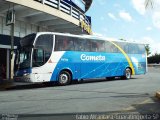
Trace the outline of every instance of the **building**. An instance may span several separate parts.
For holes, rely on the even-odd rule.
[[[23,37],[28,34],[36,32],[45,31],[62,32],[66,33],[79,34],[91,34],[91,17],[85,15],[85,12],[90,8],[92,1],[93,0],[0,0],[0,54],[0,66],[2,66],[2,64],[5,69],[2,71],[6,74],[2,78],[6,79],[10,78],[11,69],[13,72],[13,67],[14,66],[10,67],[10,63],[13,65],[14,60],[10,61],[11,57],[11,36],[10,36],[12,32],[14,33],[14,48],[16,49],[18,44],[21,37]],[[6,26],[7,20],[6,22],[7,15],[10,11],[12,12],[10,17],[9,20],[13,20],[12,23],[15,19],[14,30],[14,31],[10,28],[12,28],[11,25]],[[13,16],[11,15],[15,15],[15,17]]]

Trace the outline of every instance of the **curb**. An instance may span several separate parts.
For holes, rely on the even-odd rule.
[[[0,86],[0,91],[3,90],[4,90],[11,87],[12,85],[12,83],[10,82],[6,83],[5,83],[1,85]]]
[[[2,83],[1,81],[0,87],[0,91],[3,90],[4,90],[12,86],[13,82],[11,81],[3,81]]]
[[[158,91],[156,92],[156,96],[160,101],[160,91]]]
[[[54,86],[52,84],[44,85],[46,84],[38,83],[40,84],[36,83],[38,84],[28,83],[19,83],[13,82],[9,81],[11,82],[6,82],[2,84],[0,84],[0,91],[11,90],[16,90],[25,89],[40,88],[46,86]]]

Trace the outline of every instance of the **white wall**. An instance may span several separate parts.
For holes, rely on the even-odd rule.
[[[26,22],[16,20],[14,29],[15,33],[14,31],[14,36],[20,37],[24,37],[24,36],[34,32],[45,31],[47,31],[47,29],[33,24],[25,23]],[[6,26],[6,21],[5,17],[1,17],[0,15],[0,34],[9,35],[10,35],[11,26],[10,28],[10,26]],[[9,77],[9,62],[10,58],[9,60],[10,50],[9,51],[10,47],[9,45],[0,45],[0,48],[4,48],[7,49],[7,61],[6,59],[7,65],[7,71],[6,69],[7,80]],[[10,77],[13,77],[13,59],[12,62],[12,76]]]
[[[33,24],[22,22],[24,21],[20,21],[16,20],[15,24],[14,35],[18,37],[24,37],[24,36],[29,34],[31,33],[43,31],[47,31],[47,29],[43,27],[43,28],[39,26]],[[5,18],[0,16],[0,34],[9,35],[10,35],[10,26],[6,26],[6,22]]]

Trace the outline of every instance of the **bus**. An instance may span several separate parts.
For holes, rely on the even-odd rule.
[[[111,40],[104,38],[94,36],[86,35],[77,35],[61,33],[47,32],[39,32],[37,33],[29,34],[20,40],[20,46],[17,53],[16,62],[17,69],[14,77],[16,81],[33,82],[31,83],[42,82],[57,82],[61,85],[65,85],[69,84],[73,81],[78,80],[78,81],[96,78],[102,78],[121,77],[124,79],[130,79],[132,75],[136,75],[145,74],[147,71],[147,58],[144,44],[140,44],[132,42],[123,41],[117,40]]]

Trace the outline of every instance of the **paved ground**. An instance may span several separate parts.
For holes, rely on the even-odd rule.
[[[97,113],[103,115],[107,115],[125,113],[140,115],[147,114],[151,113],[151,117],[158,120],[160,117],[157,113],[160,113],[160,102],[155,96],[156,91],[160,90],[160,79],[159,75],[160,71],[160,68],[150,68],[148,73],[145,75],[135,76],[130,80],[117,80],[96,82],[92,82],[80,84],[76,84],[67,86],[39,87],[34,87],[27,89],[15,89],[4,91],[0,91],[0,113],[2,114],[2,118],[9,117],[17,117],[23,119],[50,119],[48,118],[61,119],[63,118],[68,119],[86,119],[92,117],[96,119],[103,119],[107,116],[90,116],[93,115],[97,115]]]

